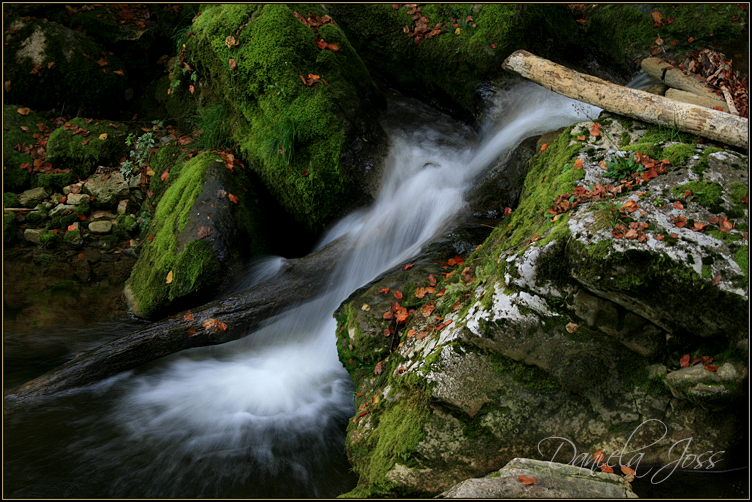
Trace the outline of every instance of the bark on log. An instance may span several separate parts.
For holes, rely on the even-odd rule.
[[[309,298],[327,286],[327,282],[331,276],[328,272],[339,261],[348,245],[344,237],[303,258],[287,260],[282,270],[270,279],[250,289],[223,300],[212,302],[192,311],[193,321],[186,321],[182,314],[156,322],[96,348],[79,353],[74,359],[14,389],[4,396],[4,413],[36,405],[44,398],[67,390],[92,384],[143,364],[188,348],[219,344],[239,339],[253,333],[262,321],[280,312],[284,308]],[[215,328],[207,330],[201,324],[208,319],[217,319],[227,325],[226,331]],[[197,332],[192,335],[187,331],[192,328]]]
[[[665,91],[665,97],[678,101],[712,109],[720,105],[724,112],[729,112],[728,107],[724,101],[721,106],[717,100],[711,99],[689,92],[672,88],[670,88]]]
[[[620,86],[586,74],[582,74],[522,50],[518,50],[509,56],[503,63],[503,68],[535,82],[553,91],[573,99],[588,103],[614,113],[634,118],[646,122],[673,128],[724,143],[748,149],[749,138],[748,119],[711,109],[691,105],[641,91]]]
[[[700,96],[717,103],[710,107],[719,106],[724,107],[724,111],[728,111],[725,100],[707,87],[704,81],[700,79],[694,74],[686,74],[681,70],[658,58],[646,58],[641,61],[641,66],[645,72],[669,86],[673,88],[682,90]]]

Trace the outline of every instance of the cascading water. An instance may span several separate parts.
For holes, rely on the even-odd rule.
[[[354,413],[353,386],[336,355],[333,312],[348,295],[393,266],[407,261],[435,236],[446,229],[464,205],[463,194],[477,176],[500,155],[510,152],[524,138],[562,127],[600,112],[531,84],[523,84],[501,97],[495,110],[496,124],[482,144],[476,146],[472,132],[416,102],[392,97],[385,125],[391,141],[381,193],[370,208],[351,214],[332,229],[321,245],[343,235],[351,249],[325,280],[335,286],[312,301],[287,310],[247,338],[219,346],[189,350],[155,362],[88,389],[60,398],[34,415],[6,419],[5,448],[5,497],[331,497],[353,488],[355,480],[344,454],[344,432],[347,421]],[[245,285],[260,281],[279,268],[280,258],[269,258],[257,265],[257,276]]]

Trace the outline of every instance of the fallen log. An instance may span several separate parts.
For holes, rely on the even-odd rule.
[[[715,110],[684,103],[660,96],[610,83],[599,78],[577,72],[522,50],[517,50],[504,61],[502,68],[526,78],[562,95],[596,106],[608,111],[650,123],[669,127],[748,150],[749,137],[748,119]]]
[[[646,58],[641,61],[641,66],[643,70],[654,78],[660,80],[670,87],[694,94],[702,97],[715,104],[709,108],[720,106],[727,112],[726,100],[707,87],[704,81],[699,78],[696,74],[686,74],[681,70],[658,58]]]
[[[16,388],[4,396],[4,413],[36,405],[45,398],[61,392],[92,384],[159,358],[190,348],[224,343],[242,338],[254,332],[262,321],[279,313],[285,308],[310,298],[328,286],[329,272],[341,258],[348,244],[345,238],[341,238],[303,258],[286,260],[281,270],[273,277],[245,291],[222,300],[211,302],[192,311],[188,316],[186,312],[153,323],[91,350],[81,352],[72,360]],[[223,330],[219,322],[225,325]]]

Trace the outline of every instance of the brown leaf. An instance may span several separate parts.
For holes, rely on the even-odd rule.
[[[713,277],[712,284],[714,286],[718,285],[721,281],[722,279],[721,275],[717,274]]]
[[[197,332],[194,328],[190,328],[187,330],[187,334],[190,336],[194,336],[193,335],[197,334]]]
[[[230,68],[235,68],[237,64],[235,60],[232,58],[230,58],[228,62]]]
[[[209,236],[213,233],[212,232],[211,228],[207,226],[200,226],[197,232],[197,237],[200,238],[204,238]]]
[[[719,368],[713,365],[705,365],[704,368],[709,371],[714,372],[716,372],[718,369]]]
[[[194,317],[192,313],[189,311],[184,314],[184,320],[185,320],[189,322],[194,321]]]
[[[375,367],[373,371],[374,376],[375,375],[379,375],[382,374],[382,362],[384,361],[379,361]]]
[[[682,203],[678,201],[675,201],[673,204],[673,206],[675,209],[682,210],[684,209],[684,207]]]
[[[383,314],[382,317],[383,319],[388,320],[389,320],[393,318],[393,314],[391,310],[389,310]]]
[[[169,170],[166,169],[162,174],[160,177],[160,178],[163,182],[167,180],[165,179],[168,179],[169,175]]]
[[[690,360],[690,354],[686,354],[681,357],[680,362],[680,368],[685,368],[689,366]]]
[[[336,52],[337,51],[341,48],[336,44],[328,44],[327,47],[329,49]]]
[[[523,475],[519,475],[518,477],[521,483],[525,485],[531,485],[535,483],[535,479],[532,477],[528,477]]]
[[[577,331],[578,327],[579,327],[578,324],[571,322],[569,322],[565,327],[565,328],[569,333],[573,333]]]
[[[235,195],[231,193],[228,194],[228,199],[232,202],[236,204],[240,203],[239,202],[239,198]]]
[[[404,298],[403,297],[402,292],[398,290],[394,292],[394,294],[395,298],[400,299]]]
[[[613,468],[611,468],[608,464],[604,463],[600,465],[600,469],[604,472],[609,473],[614,473]]]
[[[596,465],[601,463],[605,457],[603,449],[597,451],[594,455],[594,462]]]
[[[659,24],[662,23],[663,17],[661,13],[656,11],[655,11],[651,13],[654,23],[655,23]]]
[[[17,109],[17,113],[18,113],[25,116],[26,114],[27,116],[30,112],[30,108],[26,107],[24,108],[19,108]]]

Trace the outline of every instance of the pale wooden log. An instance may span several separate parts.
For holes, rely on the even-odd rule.
[[[729,111],[727,104],[713,99],[708,99],[705,97],[689,92],[671,88],[666,90],[665,95],[667,98],[712,109],[719,106],[725,112]]]
[[[695,94],[717,102],[714,106],[720,106],[725,107],[725,100],[719,96],[712,90],[708,88],[704,81],[700,79],[697,75],[689,73],[685,73],[681,70],[658,58],[646,58],[641,61],[641,66],[643,70],[654,78],[660,80],[670,87]]]
[[[739,114],[734,104],[733,98],[730,92],[727,87],[724,86],[721,88],[725,99],[729,109],[729,112],[733,114],[738,116]]]
[[[509,56],[504,62],[502,67],[506,70],[517,74],[562,95],[593,105],[614,113],[630,117],[646,122],[673,128],[713,140],[748,149],[749,138],[748,119],[715,110],[679,102],[672,99],[617,85],[589,75],[579,73],[523,50],[518,50]]]

